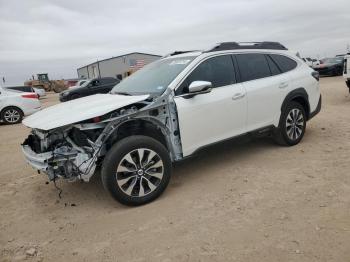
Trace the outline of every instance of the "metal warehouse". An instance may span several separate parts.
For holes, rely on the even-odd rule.
[[[127,54],[95,62],[77,69],[78,77],[81,78],[88,78],[109,77],[113,77],[117,78],[122,79],[130,75],[134,72],[141,68],[145,65],[159,59],[161,56],[157,55],[135,52]]]

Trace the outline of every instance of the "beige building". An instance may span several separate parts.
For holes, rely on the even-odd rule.
[[[113,77],[122,79],[146,65],[158,59],[162,56],[157,55],[135,52],[131,53],[95,62],[79,68],[77,69],[77,73],[79,78],[88,78],[109,77]]]

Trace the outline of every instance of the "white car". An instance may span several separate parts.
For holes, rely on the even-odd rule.
[[[320,61],[316,59],[313,59],[309,57],[305,57],[307,58],[302,58],[302,59],[308,66],[312,67],[320,65]]]
[[[2,88],[0,86],[0,120],[6,124],[13,124],[20,123],[24,116],[28,116],[40,110],[41,109],[41,105],[38,99],[38,96],[34,93],[24,92]]]
[[[22,123],[33,130],[21,147],[28,162],[36,169],[46,174],[52,182],[59,178],[88,181],[95,172],[97,167],[102,167],[101,174],[103,185],[115,199],[126,205],[140,205],[151,201],[158,197],[167,187],[172,171],[172,163],[187,158],[202,148],[221,141],[247,134],[272,135],[279,144],[290,146],[298,144],[304,136],[307,122],[321,110],[321,98],[319,86],[319,75],[280,43],[273,42],[245,43],[228,42],[219,44],[208,50],[192,52],[176,52],[153,62],[116,85],[110,94],[98,94],[66,102],[43,110],[25,119]]]
[[[348,88],[349,88],[349,93],[350,91],[350,54],[344,57],[344,62],[343,77],[344,77]]]
[[[11,86],[9,87],[4,87],[8,90],[14,90],[24,92],[30,93],[32,92],[37,94],[39,98],[47,95],[44,89],[42,88],[37,88],[30,86]]]
[[[35,93],[37,94],[39,98],[46,96],[46,91],[42,88],[34,88],[36,87],[33,88]]]

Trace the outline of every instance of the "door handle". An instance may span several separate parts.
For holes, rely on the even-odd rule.
[[[242,98],[246,95],[243,93],[238,93],[234,94],[234,96],[232,98],[232,100],[237,100]]]
[[[288,87],[289,83],[288,85],[288,82],[283,82],[279,84],[279,88],[283,89],[284,88]]]

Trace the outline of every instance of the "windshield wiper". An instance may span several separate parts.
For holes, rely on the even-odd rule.
[[[115,92],[114,94],[124,95],[128,96],[132,96],[132,94],[125,92]]]

